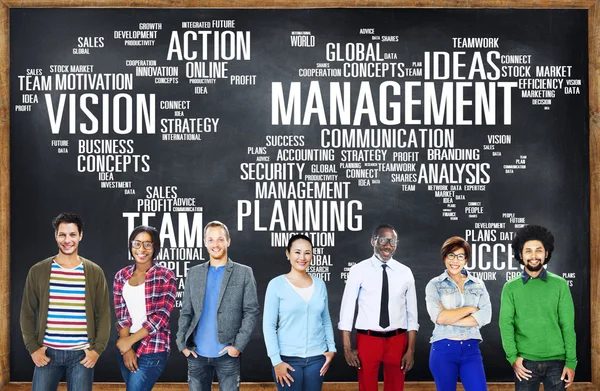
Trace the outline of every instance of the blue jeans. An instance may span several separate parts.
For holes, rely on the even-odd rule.
[[[523,362],[523,366],[532,371],[530,379],[521,381],[515,377],[515,390],[520,391],[538,391],[539,389],[540,383],[543,383],[545,391],[556,391],[565,389],[564,381],[560,379],[565,365],[565,361],[559,360],[535,361],[524,359]]]
[[[191,353],[187,358],[188,364],[188,383],[190,391],[211,391],[215,373],[216,373],[220,391],[238,391],[240,382],[240,356],[236,357],[232,357],[227,354],[214,358],[208,358],[199,355],[196,359]]]
[[[447,339],[443,339],[432,343],[429,361],[429,366],[435,382],[437,391],[455,391],[457,385],[459,375],[463,386],[466,391],[483,391],[487,390],[486,380],[481,353],[479,347],[479,340],[473,339],[460,341]]]
[[[325,355],[319,355],[305,358],[290,356],[281,356],[281,359],[286,363],[293,367],[295,371],[290,371],[288,372],[294,380],[289,388],[285,382],[283,387],[277,381],[274,370],[272,370],[273,374],[278,390],[293,391],[321,391],[324,377],[320,375],[320,371],[326,360]]]
[[[53,349],[48,347],[46,351],[46,356],[50,358],[50,362],[46,366],[40,367],[35,367],[32,382],[32,391],[49,391],[56,390],[60,381],[64,374],[66,374],[67,391],[92,391],[94,369],[85,367],[79,362],[85,358],[85,350],[63,350]]]
[[[144,354],[137,358],[138,369],[136,372],[132,372],[125,366],[123,358],[121,354],[118,354],[118,362],[120,370],[126,386],[126,391],[150,391],[162,373],[166,365],[168,356],[168,352],[159,352],[161,353]]]

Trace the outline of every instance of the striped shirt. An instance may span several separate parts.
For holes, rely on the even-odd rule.
[[[90,347],[87,332],[85,301],[85,278],[83,264],[71,269],[63,268],[53,260],[51,268],[50,279],[49,305],[48,309],[47,326],[43,342],[44,346],[62,350],[78,350]]]

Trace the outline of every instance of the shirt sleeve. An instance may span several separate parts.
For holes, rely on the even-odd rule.
[[[253,331],[258,321],[260,311],[257,292],[256,283],[255,279],[253,275],[253,271],[250,267],[246,267],[244,287],[244,293],[242,303],[242,318],[240,328],[233,342],[234,347],[242,353],[249,342]]]
[[[38,342],[36,336],[36,314],[39,309],[39,299],[37,294],[34,274],[31,269],[28,273],[22,298],[20,317],[20,323],[23,340],[28,351],[31,354],[42,347]]]
[[[354,314],[361,283],[359,270],[357,269],[357,265],[351,267],[346,283],[341,303],[340,314],[340,319],[338,325],[338,329],[344,331],[352,331]]]
[[[441,300],[438,290],[435,284],[434,279],[431,279],[427,285],[425,291],[426,297],[425,295],[426,306],[429,316],[431,320],[434,324],[437,324],[437,319],[440,314],[442,310],[438,304]]]
[[[565,367],[575,370],[577,365],[576,350],[576,336],[574,328],[574,306],[571,293],[567,283],[561,280],[561,288],[559,306],[558,310],[559,322],[565,346],[566,357],[565,362]]]
[[[177,291],[176,280],[174,274],[171,270],[168,270],[152,280],[152,284],[157,284],[157,289],[161,294],[157,297],[153,297],[153,303],[152,307],[153,311],[147,315],[147,320],[141,325],[148,331],[150,335],[157,333],[158,330],[164,329],[168,325],[171,312],[176,300],[176,289]]]
[[[189,270],[188,275],[185,280],[184,291],[181,308],[179,313],[178,328],[176,335],[176,344],[179,351],[187,348],[187,342],[185,339],[195,314],[191,299],[193,287],[191,275],[194,274],[199,266],[195,266]]]
[[[492,310],[490,298],[489,294],[483,282],[481,282],[482,288],[483,286],[483,291],[482,295],[479,300],[479,310],[470,315],[477,321],[479,328],[483,327],[491,322]]]
[[[277,282],[275,278],[269,282],[265,296],[263,318],[263,334],[268,356],[271,360],[272,365],[275,366],[282,362],[278,340],[277,331],[277,325],[279,310],[280,299],[277,293]]]
[[[113,288],[113,299],[116,317],[117,321],[116,324],[117,333],[125,327],[130,327],[132,324],[132,320],[128,311],[126,303],[123,296],[123,288],[126,281],[123,275],[123,270],[117,272],[114,279]]]
[[[411,271],[410,275],[411,279],[410,279],[408,287],[405,294],[405,300],[407,316],[407,330],[411,330],[418,331],[419,327],[418,320],[418,316],[417,301],[415,283],[414,278]]]
[[[512,365],[518,357],[518,353],[516,345],[515,334],[515,324],[514,320],[515,316],[515,307],[512,295],[507,285],[504,285],[501,296],[501,303],[499,315],[499,325],[502,343],[506,356],[507,361]]]
[[[323,284],[324,300],[324,308],[321,316],[326,339],[327,347],[328,352],[336,352],[335,343],[331,318],[328,307],[328,295],[326,287],[323,281],[322,283]]]
[[[91,348],[100,354],[105,350],[110,337],[111,322],[110,297],[108,285],[103,271],[97,264],[94,268],[96,275],[96,288],[94,308],[95,313],[96,331],[95,329],[96,336],[95,340]]]

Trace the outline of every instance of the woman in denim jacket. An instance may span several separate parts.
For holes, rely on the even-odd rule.
[[[487,390],[486,381],[482,358],[479,348],[481,340],[480,328],[491,321],[491,305],[489,295],[483,282],[469,274],[464,268],[471,255],[470,245],[461,237],[452,237],[445,241],[441,249],[441,257],[447,269],[442,274],[432,279],[426,286],[426,302],[429,315],[435,326],[430,342],[431,346],[429,365],[438,391],[455,390],[459,376],[466,391],[474,391]]]

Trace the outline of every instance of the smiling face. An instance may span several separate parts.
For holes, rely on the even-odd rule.
[[[219,261],[226,260],[227,258],[227,250],[230,244],[230,239],[225,231],[222,227],[208,227],[205,232],[205,236],[204,240],[205,246],[209,253],[211,259]]]
[[[292,269],[301,272],[305,272],[310,265],[312,260],[312,245],[307,241],[303,239],[297,239],[291,244],[290,251],[286,250],[286,255],[290,261]]]
[[[60,253],[66,255],[77,255],[79,243],[82,238],[82,232],[79,232],[77,225],[74,223],[60,223],[55,232],[55,237],[58,247]]]
[[[131,251],[135,260],[137,264],[141,265],[145,265],[153,262],[153,255],[154,251],[152,239],[151,235],[147,232],[140,232],[134,239],[132,242],[132,246]],[[139,245],[139,249],[135,247]]]
[[[523,246],[522,252],[521,254],[524,265],[527,270],[534,273],[540,272],[545,262],[548,252],[546,251],[542,242],[538,240],[528,240]]]
[[[444,261],[447,271],[450,276],[456,276],[460,275],[465,265],[468,260],[466,257],[465,250],[461,247],[454,247],[451,251],[444,259]],[[462,260],[459,258],[463,258]]]
[[[371,243],[374,248],[374,252],[379,259],[385,262],[392,258],[397,248],[397,236],[396,232],[392,229],[388,228],[383,228],[379,230],[377,238],[371,239]]]

